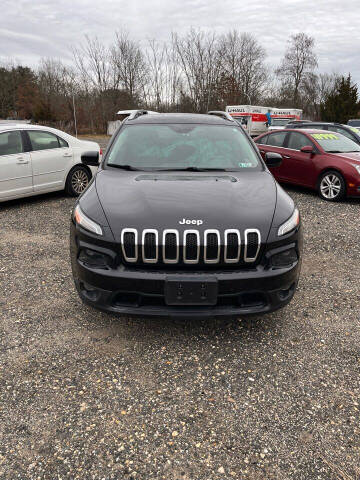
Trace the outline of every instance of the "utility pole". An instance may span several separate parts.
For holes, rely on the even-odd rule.
[[[78,137],[77,129],[77,125],[76,112],[75,105],[74,92],[72,92],[73,109],[74,123],[76,138]]]

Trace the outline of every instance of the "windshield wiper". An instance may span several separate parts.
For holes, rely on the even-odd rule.
[[[163,167],[165,168],[158,167],[160,168],[154,167],[146,167],[143,169],[137,168],[127,164],[122,165],[120,164],[116,164],[108,163],[107,165],[111,167],[132,171],[194,171],[198,172],[213,171],[220,171],[224,172],[228,170],[229,169],[222,168],[218,168],[206,167],[202,168],[200,167],[192,166],[181,168],[171,168]]]
[[[193,166],[189,166],[191,167],[177,168],[170,168],[158,169],[161,171],[194,171],[198,172],[211,171],[227,171],[226,169],[222,168],[213,168],[209,167],[209,168],[204,167],[204,168]]]
[[[344,152],[339,151],[337,150],[333,150],[331,151],[327,151],[327,153],[346,153]]]
[[[117,168],[130,171],[140,171],[141,169],[134,167],[130,165],[124,165],[114,164],[108,163],[107,165],[111,167]]]

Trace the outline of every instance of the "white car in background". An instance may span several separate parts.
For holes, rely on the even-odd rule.
[[[0,202],[23,197],[35,195],[58,190],[65,190],[70,196],[78,196],[84,191],[97,168],[85,166],[81,162],[81,154],[90,151],[99,151],[99,161],[102,153],[99,145],[95,142],[80,140],[60,130],[42,126],[25,124],[0,124]]]
[[[281,130],[285,129],[287,125],[292,119],[293,118],[273,118],[271,122],[271,124],[268,128],[269,131]]]

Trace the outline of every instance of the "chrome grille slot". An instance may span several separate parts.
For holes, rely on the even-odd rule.
[[[136,262],[138,258],[138,233],[136,229],[127,228],[129,229],[123,229],[121,234],[121,238],[122,252],[124,257],[127,262]]]
[[[204,233],[204,263],[218,263],[220,259],[220,234],[218,230],[206,230]]]
[[[156,229],[145,229],[139,232],[132,228],[124,228],[121,233],[121,248],[124,260],[130,263],[141,262],[155,264],[163,263],[168,264],[236,264],[251,263],[256,261],[261,247],[261,237],[259,229],[248,229],[244,231],[243,249],[241,245],[241,232],[237,229],[228,229],[224,231],[224,235],[217,229],[205,229],[203,238],[198,230],[184,230],[181,243],[180,237],[181,233],[176,229],[167,229],[161,232]]]
[[[225,242],[224,255],[224,259],[226,263],[236,263],[240,260],[241,242],[241,238],[239,230],[233,229],[225,230]]]
[[[245,244],[244,261],[248,263],[249,262],[254,262],[256,259],[260,249],[261,239],[259,230],[255,229],[246,229],[245,232]]]
[[[158,263],[158,231],[154,229],[147,229],[143,230],[142,237],[142,258],[145,263]]]
[[[163,249],[163,259],[164,263],[168,263],[169,264],[174,263],[178,263],[179,259],[179,234],[177,230],[164,230],[162,243]]]
[[[200,233],[196,230],[185,230],[183,238],[183,257],[184,263],[189,264],[199,263],[200,251]]]

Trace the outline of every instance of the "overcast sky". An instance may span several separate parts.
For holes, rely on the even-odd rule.
[[[305,32],[315,38],[320,71],[346,73],[351,72],[355,81],[360,84],[360,0],[354,0],[250,0],[75,0],[1,0],[0,45],[0,60],[15,59],[22,63],[36,66],[41,57],[55,57],[67,62],[71,60],[70,46],[80,42],[85,34],[96,35],[106,43],[110,43],[116,30],[126,28],[134,38],[145,44],[147,39],[167,40],[172,32],[185,33],[191,26],[205,30],[214,30],[219,33],[235,28],[240,31],[253,33],[265,48],[268,54],[267,63],[278,64],[284,52],[289,35],[300,32]]]

